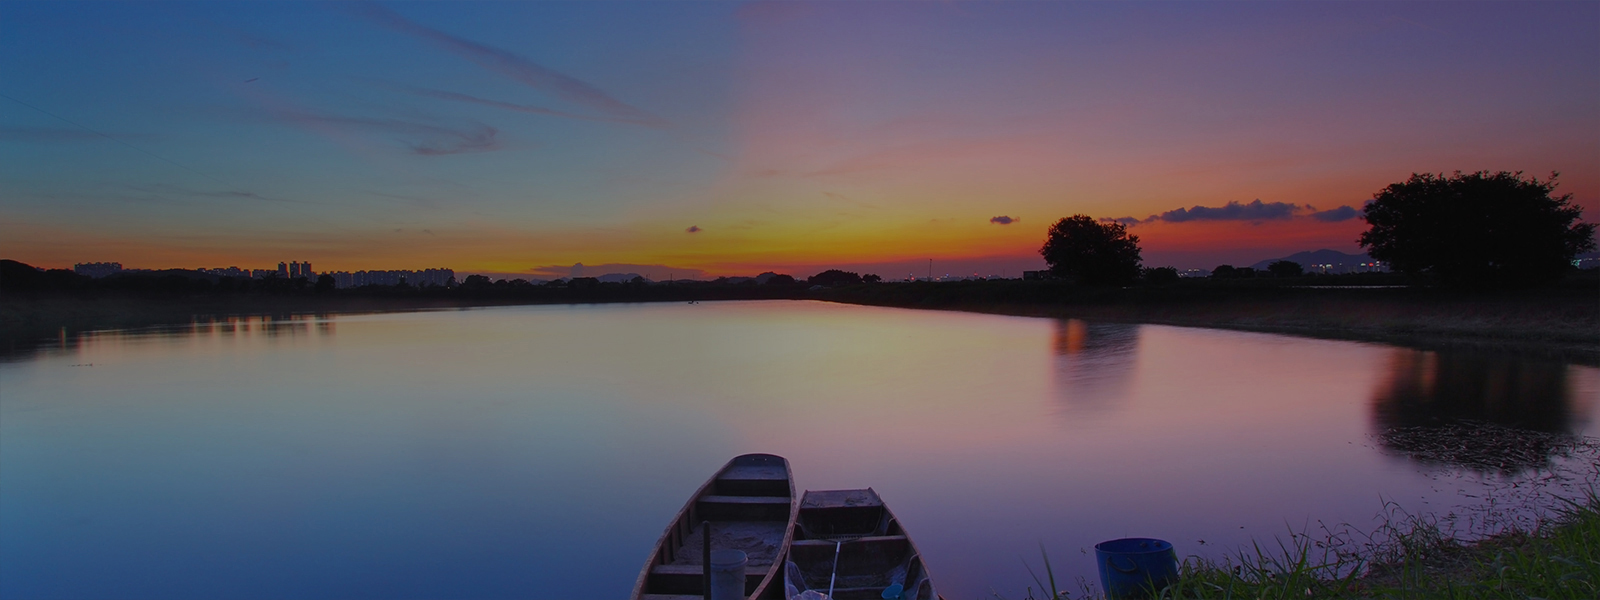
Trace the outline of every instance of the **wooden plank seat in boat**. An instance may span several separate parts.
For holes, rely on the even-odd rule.
[[[851,538],[850,544],[860,546],[882,545],[893,546],[902,546],[909,543],[909,538],[903,535],[889,535],[885,536],[869,536],[857,538]],[[823,549],[833,553],[835,542],[823,539],[815,539],[813,540],[795,540],[791,542],[791,548],[801,548],[808,549],[812,548]]]
[[[790,478],[787,469],[772,465],[747,464],[731,466],[717,476],[712,493],[731,496],[759,496],[772,497],[781,496],[788,500],[792,494]]]
[[[790,553],[802,560],[831,559],[837,548],[842,561],[865,563],[886,561],[893,557],[903,557],[911,548],[910,539],[903,535],[856,537],[842,544],[836,545],[834,541],[822,539],[814,540],[796,540],[791,542]]]

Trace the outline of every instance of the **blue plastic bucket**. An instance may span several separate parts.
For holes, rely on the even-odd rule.
[[[1164,540],[1145,538],[1125,538],[1100,543],[1095,546],[1101,582],[1108,598],[1146,598],[1177,580],[1178,562],[1172,545]]]

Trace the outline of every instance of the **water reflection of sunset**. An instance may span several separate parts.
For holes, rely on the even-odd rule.
[[[1585,418],[1580,408],[1592,403],[1592,399],[1579,405],[1569,380],[1570,366],[1561,362],[1461,351],[1447,352],[1395,349],[1390,356],[1388,377],[1373,394],[1373,417],[1380,427],[1426,426],[1464,420],[1484,422],[1548,432],[1569,432],[1582,427],[1574,420]]]
[[[1367,524],[1382,497],[1405,503],[1461,501],[1418,462],[1388,456],[1371,436],[1389,397],[1425,404],[1447,396],[1519,401],[1493,385],[1552,372],[1484,358],[1459,359],[1366,344],[1198,329],[1110,324],[787,301],[725,303],[516,307],[415,313],[222,319],[166,329],[88,334],[64,348],[0,365],[0,466],[8,478],[0,521],[0,559],[41,574],[96,569],[109,581],[247,581],[274,595],[315,589],[391,589],[402,580],[415,595],[508,596],[539,590],[562,596],[626,589],[663,524],[711,470],[737,453],[772,451],[791,460],[800,489],[874,487],[905,522],[947,595],[1020,594],[1028,576],[1021,562],[1043,541],[1060,573],[1093,575],[1093,560],[1076,550],[1116,536],[1160,535],[1187,553],[1219,552],[1315,519]],[[1569,427],[1591,435],[1593,403],[1565,395]],[[1597,390],[1597,369],[1567,365],[1566,386],[1577,396]],[[120,529],[97,529],[95,545],[76,544],[66,521],[123,523]],[[258,557],[217,567],[197,580],[191,564],[214,554]],[[1506,373],[1448,382],[1447,373]],[[434,565],[397,573],[393,564]]]

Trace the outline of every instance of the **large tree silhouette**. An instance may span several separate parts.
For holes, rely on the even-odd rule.
[[[1556,174],[1544,182],[1532,177],[1524,179],[1520,173],[1482,171],[1468,174],[1413,174],[1409,180],[1385,187],[1365,207],[1363,217],[1371,226],[1358,240],[1374,259],[1390,262],[1393,269],[1411,274],[1430,273],[1446,284],[1529,285],[1557,280],[1569,269],[1574,255],[1594,248],[1594,224],[1577,222],[1583,210],[1570,204],[1571,194],[1553,196]]]
[[[1054,275],[1087,284],[1123,285],[1133,282],[1140,274],[1141,259],[1137,236],[1129,235],[1124,225],[1114,222],[1100,223],[1085,214],[1061,219],[1050,228],[1047,238],[1040,252]]]
[[[830,269],[817,274],[813,275],[807,279],[807,283],[814,285],[821,285],[830,287],[844,285],[852,285],[862,283],[862,279],[859,274],[835,269]]]

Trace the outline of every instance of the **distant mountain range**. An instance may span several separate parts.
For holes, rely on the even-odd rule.
[[[1303,251],[1285,257],[1262,260],[1250,266],[1258,270],[1265,270],[1271,264],[1278,261],[1285,260],[1298,263],[1308,272],[1313,270],[1322,271],[1322,267],[1314,267],[1318,265],[1331,265],[1325,271],[1335,273],[1359,270],[1371,270],[1359,267],[1364,263],[1369,263],[1373,260],[1366,254],[1349,254],[1328,249],[1322,249],[1314,251]]]

